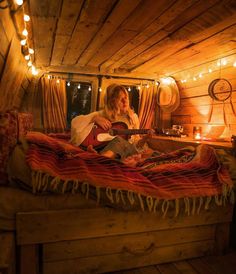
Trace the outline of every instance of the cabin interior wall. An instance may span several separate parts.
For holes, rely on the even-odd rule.
[[[26,59],[25,61],[21,52],[21,46],[12,20],[8,9],[0,9],[0,70],[0,111],[3,111],[15,109],[20,109],[23,98],[26,91],[31,80],[31,76],[28,70]]]
[[[171,123],[176,124],[183,125],[186,132],[190,135],[192,134],[194,126],[202,126],[203,134],[207,134],[212,126],[224,126],[225,128],[222,137],[229,137],[236,134],[236,117],[234,112],[236,109],[236,80],[235,67],[231,66],[226,66],[217,69],[211,73],[207,73],[196,80],[191,79],[186,82],[182,83],[178,80],[178,84],[180,91],[180,105],[176,111],[171,114]],[[220,78],[225,78],[232,84],[232,96],[224,102],[213,100],[208,93],[208,87],[212,80]],[[202,68],[200,66],[195,69],[200,72]],[[189,75],[192,71],[184,72],[184,73]],[[211,109],[212,111],[212,115],[210,119]],[[224,119],[224,111],[225,113],[225,119]]]

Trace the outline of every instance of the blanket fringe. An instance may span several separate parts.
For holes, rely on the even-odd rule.
[[[162,212],[163,214],[162,216],[164,219],[167,213],[169,208],[169,203],[170,205],[169,200],[164,200],[162,204]]]
[[[158,208],[159,202],[162,200],[161,208],[162,216],[164,219],[169,209],[171,203],[171,208],[174,201],[175,215],[173,216],[177,217],[180,212],[180,201],[182,200],[184,203],[184,210],[185,214],[190,215],[199,214],[202,208],[208,210],[212,201],[214,201],[216,205],[221,206],[225,206],[227,202],[234,204],[235,202],[235,194],[233,188],[223,184],[222,189],[222,194],[204,197],[190,197],[178,198],[173,200],[163,199],[163,200],[149,195],[143,196],[139,193],[134,192],[130,190],[113,189],[110,187],[106,187],[105,190],[106,196],[111,203],[120,203],[121,200],[124,206],[126,203],[126,199],[132,207],[138,199],[141,210],[145,212],[145,207],[149,212],[158,213]],[[78,180],[63,180],[58,177],[53,177],[48,174],[41,171],[32,171],[31,178],[32,176],[32,187],[33,193],[38,193],[36,192],[51,190],[63,193],[64,194],[70,190],[72,194],[74,194],[80,191],[88,200],[90,189],[90,184],[87,182],[83,182],[83,183]],[[97,204],[99,204],[101,199],[101,191],[102,187],[96,186],[96,192]]]
[[[106,195],[112,204],[113,203],[114,203],[113,195],[112,190],[110,187],[107,187],[106,190]]]
[[[153,203],[154,205],[153,200],[154,199],[150,196],[147,196],[146,198],[146,202],[149,210],[149,212],[151,212],[153,208]]]

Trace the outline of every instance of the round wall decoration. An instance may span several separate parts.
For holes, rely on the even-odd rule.
[[[229,81],[223,78],[219,78],[214,80],[210,83],[208,88],[208,92],[211,98],[215,100],[224,102],[225,101],[232,96],[232,87]]]

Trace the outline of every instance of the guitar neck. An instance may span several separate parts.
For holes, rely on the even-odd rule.
[[[111,128],[113,129],[109,130],[109,134],[113,136],[118,135],[130,135],[143,134],[147,134],[150,129],[121,129]]]

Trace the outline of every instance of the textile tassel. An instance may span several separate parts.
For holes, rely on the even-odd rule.
[[[151,196],[147,196],[146,198],[146,202],[149,210],[149,212],[151,212],[153,207],[153,198]]]
[[[106,194],[109,199],[113,204],[114,202],[112,190],[110,187],[107,187],[106,190]]]
[[[215,203],[219,206],[223,205],[222,204],[222,195],[215,195]]]
[[[81,185],[81,190],[83,195],[84,194],[87,200],[89,196],[89,183],[85,182]]]
[[[131,205],[133,205],[135,202],[134,194],[133,191],[128,191],[127,194],[128,199]]]
[[[185,197],[184,199],[185,207],[185,213],[189,214],[188,215],[189,217],[190,213],[190,207],[189,198]]]
[[[69,181],[67,180],[65,181],[64,182],[62,188],[62,193],[64,194],[66,191],[67,186]]]
[[[122,191],[120,193],[121,199],[124,205],[126,205],[125,199]]]
[[[37,191],[40,191],[41,190],[42,180],[42,172],[39,171],[37,174]]]
[[[199,205],[197,210],[197,214],[199,214],[202,206],[203,204],[203,197],[199,197]]]
[[[99,204],[100,200],[100,188],[98,187],[96,187],[96,192],[97,200],[97,204]]]
[[[44,174],[43,185],[43,191],[46,191],[48,187],[48,182],[49,176],[46,172],[46,174]]]
[[[164,200],[162,204],[162,211],[163,213],[162,218],[166,218],[165,217],[169,208],[169,201],[168,200]]]
[[[205,206],[205,210],[208,210],[209,209],[209,205],[211,201],[212,197],[211,196],[206,198]]]
[[[236,116],[236,112],[234,108],[234,106],[232,102],[232,96],[230,99],[230,103],[232,111],[234,115],[235,116]]]
[[[115,198],[117,205],[120,201],[120,194],[121,190],[119,189],[117,189],[115,193]]]
[[[33,171],[31,173],[32,184],[33,190],[34,195],[36,193],[36,189],[37,185],[36,178],[35,179],[36,175],[36,173],[37,172]]]
[[[157,212],[159,200],[157,197],[154,202],[153,211],[155,214]]]
[[[213,110],[214,99],[212,99],[211,107],[208,120],[208,123],[210,123],[212,118]]]
[[[118,204],[120,200],[120,191],[122,190],[117,189],[119,190],[116,190],[115,197],[117,205]]]
[[[225,110],[225,102],[223,102],[223,113],[224,123],[227,127],[227,122]]]
[[[230,203],[233,204],[235,203],[235,197],[234,190],[231,190],[230,197]]]
[[[194,215],[196,210],[196,197],[193,197],[192,200],[193,203],[192,208],[191,214]]]
[[[224,198],[225,197],[227,197],[227,194],[228,190],[226,184],[223,184],[222,188],[224,188],[222,190]]]
[[[177,217],[179,213],[179,199],[175,199],[175,217]]]
[[[78,180],[76,180],[73,182],[72,193],[73,194],[75,194],[79,186],[79,184]]]
[[[141,194],[136,194],[138,195],[139,203],[140,201],[140,206],[143,212],[144,210],[144,206]]]
[[[51,188],[55,190],[55,189],[57,185],[56,181],[57,179],[57,177],[54,177],[51,182]]]

